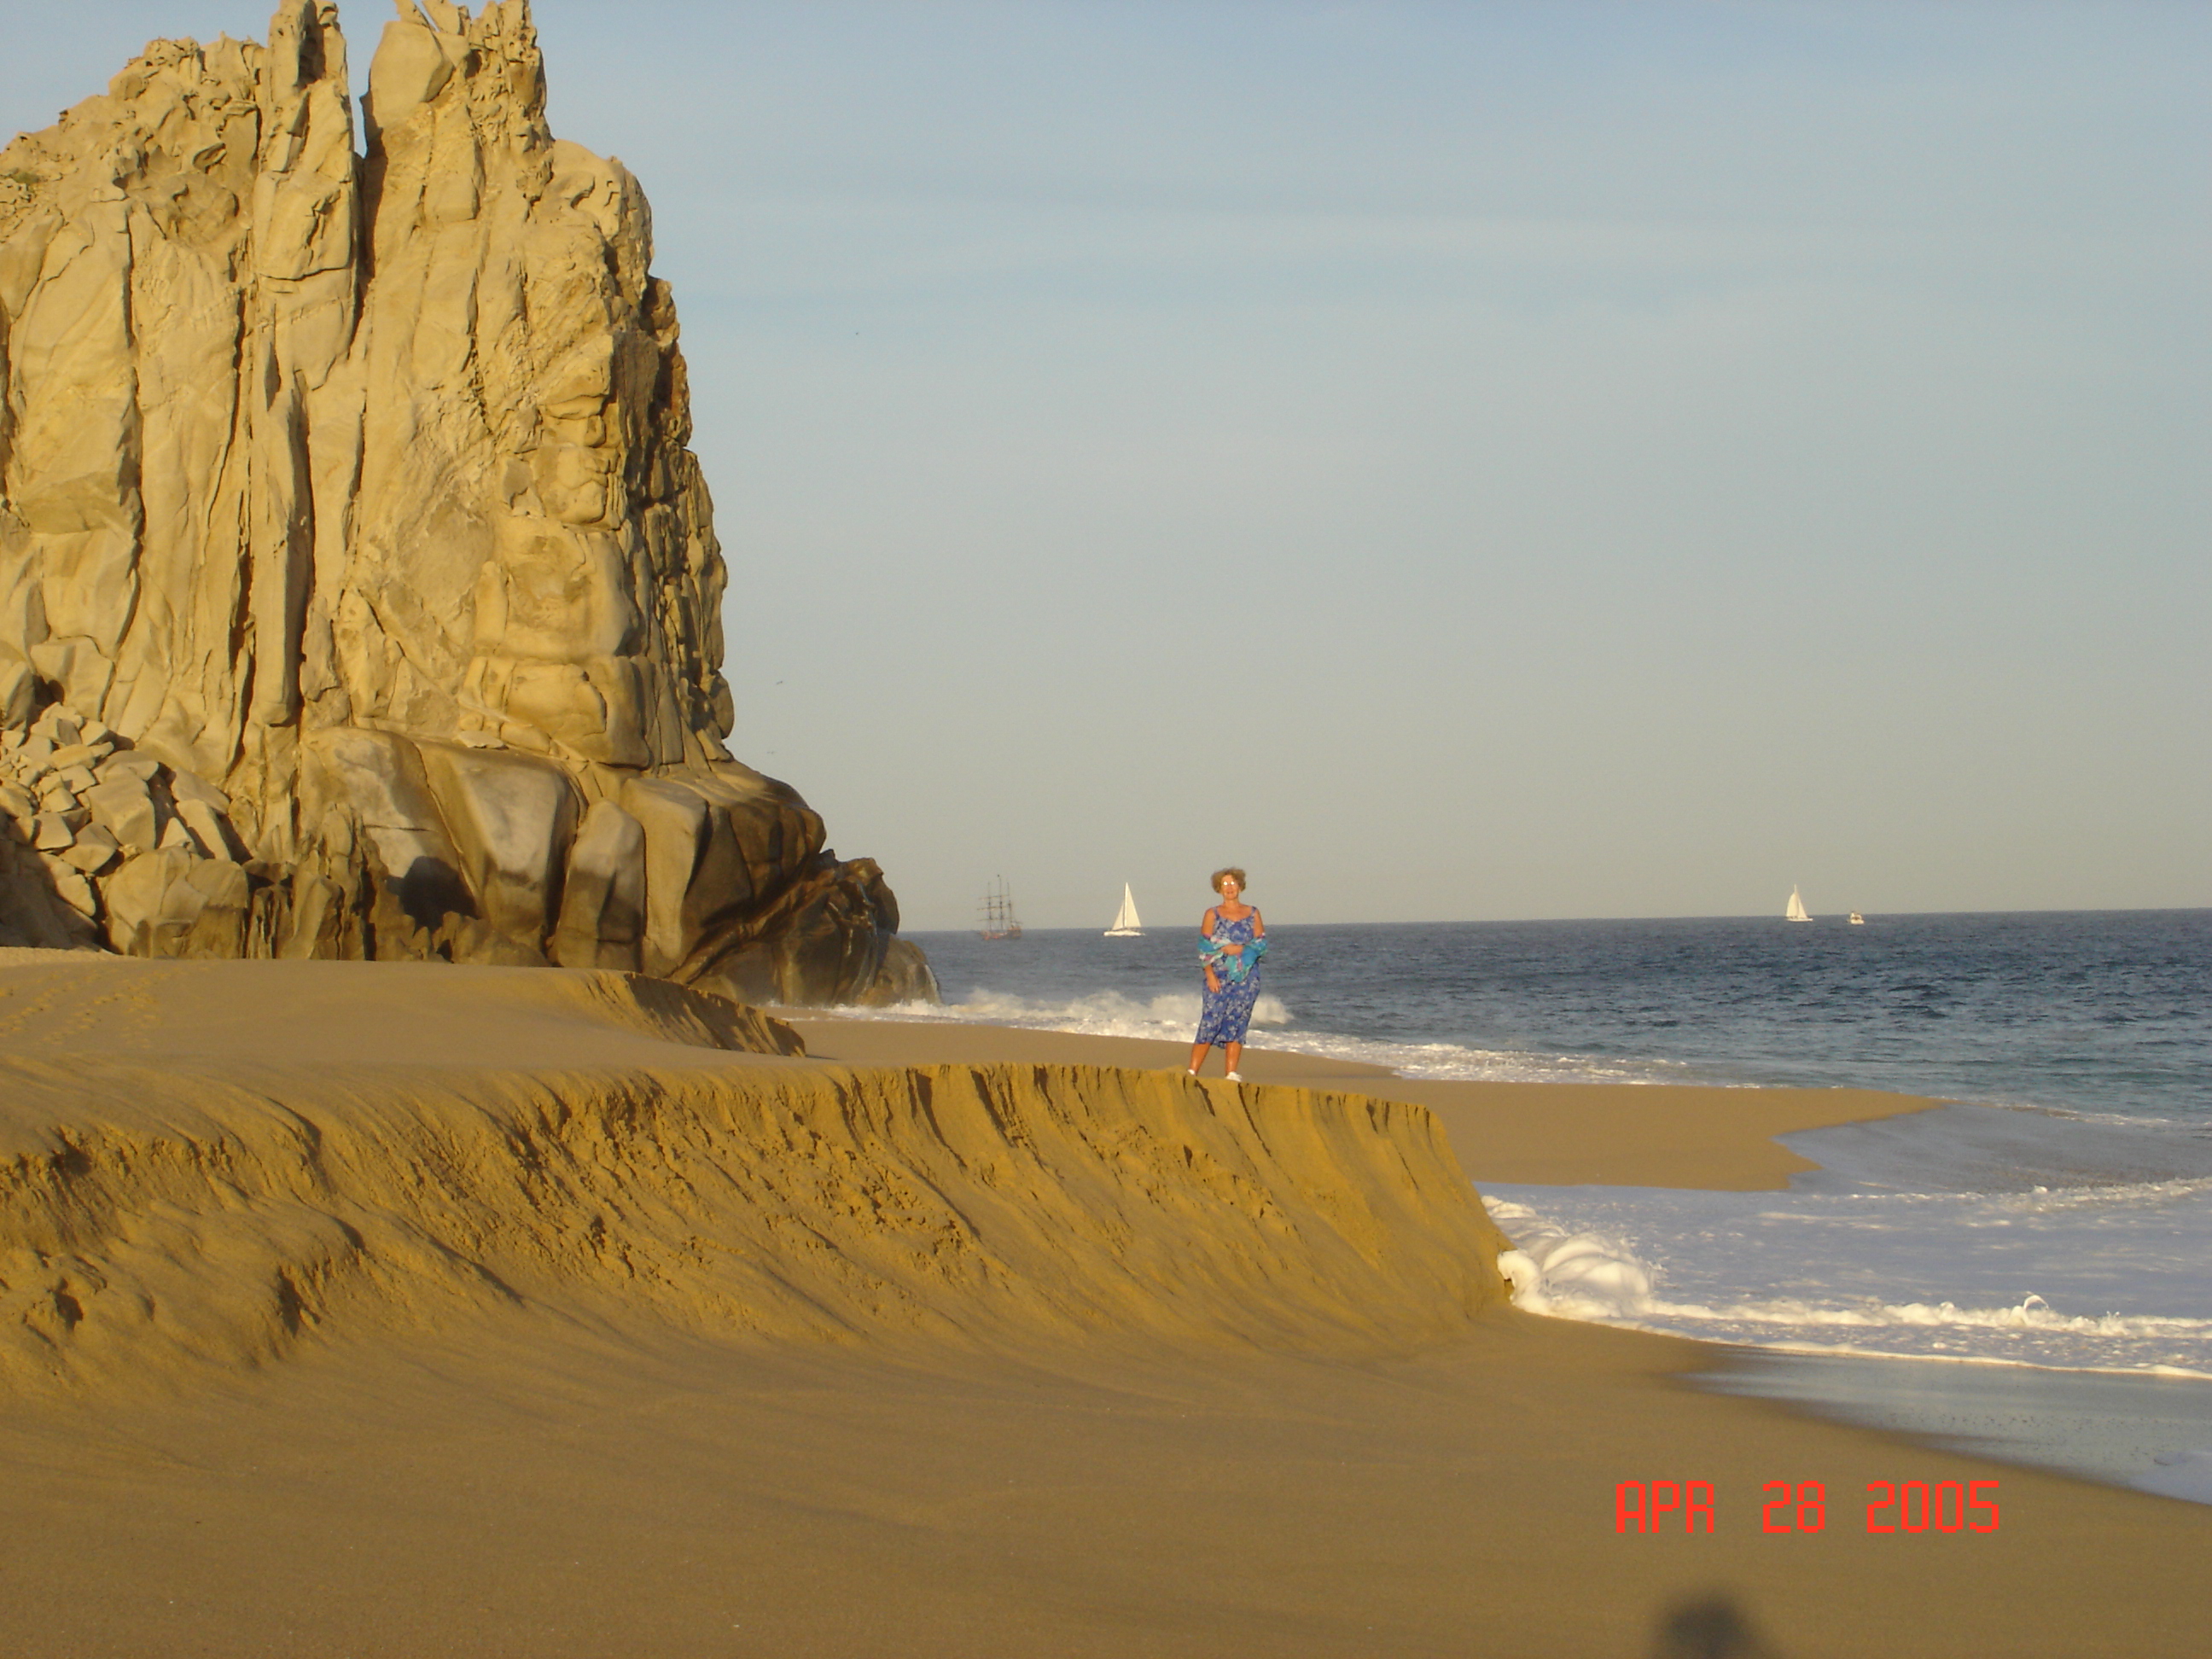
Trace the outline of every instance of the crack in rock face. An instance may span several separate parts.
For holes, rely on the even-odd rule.
[[[344,40],[330,0],[287,0],[270,21],[268,43],[155,41],[97,95],[0,151],[0,943],[94,946],[140,955],[410,958],[643,970],[757,1002],[898,1001],[935,991],[876,863],[829,852],[821,820],[791,788],[734,760],[720,612],[726,577],[690,432],[685,368],[669,287],[653,275],[651,211],[628,170],[550,133],[542,59],[527,3],[399,4],[374,55],[357,152]]]

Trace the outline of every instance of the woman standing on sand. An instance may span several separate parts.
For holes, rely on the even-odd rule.
[[[1242,1081],[1238,1068],[1243,1041],[1258,994],[1259,963],[1267,948],[1263,920],[1257,909],[1241,902],[1246,872],[1231,866],[1214,872],[1211,884],[1223,902],[1205,913],[1200,927],[1206,942],[1200,956],[1206,989],[1188,1070],[1196,1076],[1211,1046],[1224,1047],[1229,1080]]]

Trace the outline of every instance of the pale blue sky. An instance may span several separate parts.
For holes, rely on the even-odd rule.
[[[1194,915],[1214,864],[1249,866],[1255,899],[1281,921],[1775,912],[1795,882],[1817,911],[2212,904],[2212,9],[2200,5],[1743,4],[672,4],[539,3],[556,131],[629,162],[649,190],[691,363],[698,435],[733,577],[729,634],[741,756],[796,783],[826,815],[839,849],[882,860],[915,928],[964,925],[986,878],[1004,872],[1033,925],[1105,924],[1127,878],[1151,917]],[[93,90],[149,34],[264,33],[267,6],[222,0],[0,2],[0,127],[33,125]],[[344,9],[360,73],[389,8],[360,0]]]

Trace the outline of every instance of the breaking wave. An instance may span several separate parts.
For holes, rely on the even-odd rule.
[[[2141,1372],[2212,1379],[2212,1318],[2176,1314],[2106,1311],[2058,1305],[2039,1292],[2027,1292],[2015,1303],[1977,1305],[1948,1299],[1895,1299],[1838,1291],[1711,1297],[1667,1295],[1667,1286],[1678,1275],[1619,1232],[1563,1224],[1525,1203],[1492,1196],[1485,1203],[1516,1246],[1498,1263],[1517,1307],[1551,1316],[1612,1323],[1709,1340],[1792,1351]],[[1790,1268],[1769,1261],[1768,1281],[1790,1276]]]
[[[1700,1082],[1739,1086],[1741,1079],[1716,1079],[1680,1062],[1476,1048],[1445,1042],[1391,1042],[1304,1029],[1281,999],[1263,993],[1255,1006],[1252,1026],[1267,1034],[1261,1047],[1377,1066],[1409,1078],[1484,1081],[1656,1084]],[[1097,1036],[1188,1042],[1199,1018],[1201,998],[1195,993],[1165,993],[1142,999],[1109,990],[1060,1000],[980,988],[958,1001],[934,1004],[911,1002],[874,1010],[839,1009],[839,1017],[989,1024]]]

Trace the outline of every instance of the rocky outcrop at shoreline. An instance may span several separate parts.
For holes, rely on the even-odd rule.
[[[288,0],[271,21],[269,43],[156,41],[98,95],[0,152],[0,942],[100,945],[133,954],[426,958],[637,969],[758,1001],[900,1000],[933,988],[877,865],[829,852],[821,820],[793,791],[732,759],[720,611],[726,577],[690,434],[686,373],[668,285],[652,276],[651,213],[635,178],[547,129],[543,65],[526,3],[402,4],[375,52],[357,155],[343,40],[329,0]]]

